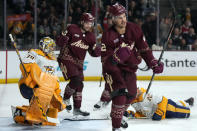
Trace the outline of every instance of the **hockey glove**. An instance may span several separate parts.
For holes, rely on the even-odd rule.
[[[131,53],[131,50],[127,47],[121,47],[117,49],[114,51],[113,57],[113,61],[117,64],[120,63],[118,64],[122,64],[130,57]]]
[[[163,62],[159,62],[158,64],[158,60],[155,59],[151,61],[151,69],[152,69],[154,73],[158,74],[163,72],[164,64]]]

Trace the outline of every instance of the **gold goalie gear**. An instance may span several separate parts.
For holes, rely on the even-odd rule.
[[[178,101],[174,101],[171,99],[169,99],[164,96],[156,95],[148,93],[145,98],[145,96],[146,90],[143,88],[141,88],[137,90],[137,94],[136,98],[131,104],[131,105],[135,110],[135,112],[131,110],[129,110],[125,112],[125,116],[132,118],[149,118],[153,120],[158,120],[156,121],[162,120],[168,118],[189,118],[190,116],[190,110],[189,105],[194,105],[193,104],[193,102],[190,102],[190,104],[189,103],[188,101],[190,99],[190,101],[194,101],[194,99],[193,98],[189,98],[188,100],[183,101],[182,100]]]
[[[12,111],[14,120],[16,123],[23,124],[27,124],[31,125],[35,124],[44,125],[50,125],[55,126],[58,122],[57,116],[58,112],[62,111],[66,106],[67,105],[64,105],[62,101],[62,97],[60,95],[61,90],[60,89],[58,79],[57,77],[48,73],[42,71],[39,66],[35,63],[24,64],[25,68],[27,72],[28,76],[25,76],[25,73],[22,67],[20,65],[20,68],[22,72],[23,77],[19,80],[19,83],[20,91],[23,97],[29,99],[30,101],[30,105],[28,106],[22,106],[12,107]]]

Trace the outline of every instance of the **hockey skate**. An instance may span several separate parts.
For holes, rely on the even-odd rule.
[[[128,126],[128,124],[125,119],[123,115],[121,122],[121,127],[123,128],[127,128]]]
[[[84,111],[79,110],[81,109],[74,109],[73,111],[73,115],[78,116],[78,115],[83,116],[89,116],[90,114],[91,113]]]
[[[194,98],[192,97],[191,97],[186,100],[184,101],[187,103],[191,106],[193,106],[194,102]]]
[[[70,102],[70,99],[64,99],[63,102],[66,106],[66,109],[69,113],[72,109],[72,106]]]
[[[97,102],[94,106],[94,110],[98,110],[102,108],[104,108],[110,103],[105,101],[104,101],[101,101]]]

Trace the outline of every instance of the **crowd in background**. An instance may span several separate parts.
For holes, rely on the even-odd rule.
[[[169,12],[167,16],[160,16],[160,36],[159,43],[157,40],[157,26],[157,13],[155,10],[156,3],[152,0],[128,0],[128,2],[121,0],[98,0],[97,3],[97,26],[95,26],[97,31],[98,39],[101,37],[103,31],[107,30],[112,24],[111,18],[109,14],[109,6],[117,2],[121,4],[126,7],[126,4],[128,4],[128,20],[137,23],[142,29],[149,45],[152,49],[157,50],[162,49],[162,45],[163,46],[169,31],[170,25],[171,27],[173,17],[172,12]],[[95,0],[81,0],[81,3],[77,0],[71,0],[68,2],[67,13],[67,17],[65,20],[65,5],[64,0],[38,0],[37,9],[37,36],[38,40],[45,36],[49,36],[54,39],[60,34],[63,29],[64,31],[67,25],[74,24],[79,24],[81,14],[84,12],[90,12],[94,16],[96,16],[96,11]],[[31,18],[27,21],[12,21],[8,23],[7,32],[14,34],[21,46],[21,48],[27,48],[32,47],[34,36],[34,0],[8,0],[8,5],[10,10],[16,14],[31,14]],[[197,38],[195,24],[192,23],[191,19],[192,15],[190,12],[190,8],[186,8],[184,12],[178,18],[174,29],[171,38],[168,43],[167,50],[197,50]],[[0,37],[3,38],[3,29],[4,28],[0,27]],[[157,42],[159,45],[156,45]]]

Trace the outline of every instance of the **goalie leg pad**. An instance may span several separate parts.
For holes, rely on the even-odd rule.
[[[49,108],[47,111],[47,116],[54,118],[57,118],[58,116],[58,109],[54,108]]]
[[[66,107],[66,106],[63,102],[61,96],[60,96],[55,93],[54,94],[51,101],[51,106],[54,108],[58,109],[58,113],[59,112],[65,109]]]
[[[190,108],[179,105],[177,103],[170,99],[168,99],[168,102],[166,112],[166,118],[188,118],[190,115]]]
[[[64,110],[66,107],[65,103],[64,105],[60,92],[61,94],[61,90],[60,87],[59,82],[57,82],[55,91],[52,98],[51,102],[51,106],[54,108],[58,109],[58,112]]]
[[[38,81],[39,88],[34,89],[34,95],[30,103],[30,105],[26,113],[26,120],[30,121],[34,123],[38,124],[44,121],[46,121],[46,112],[49,106],[55,89],[57,80],[56,77],[53,76],[49,74],[42,72],[41,71],[40,75],[34,76],[34,80],[35,78],[37,83]]]

